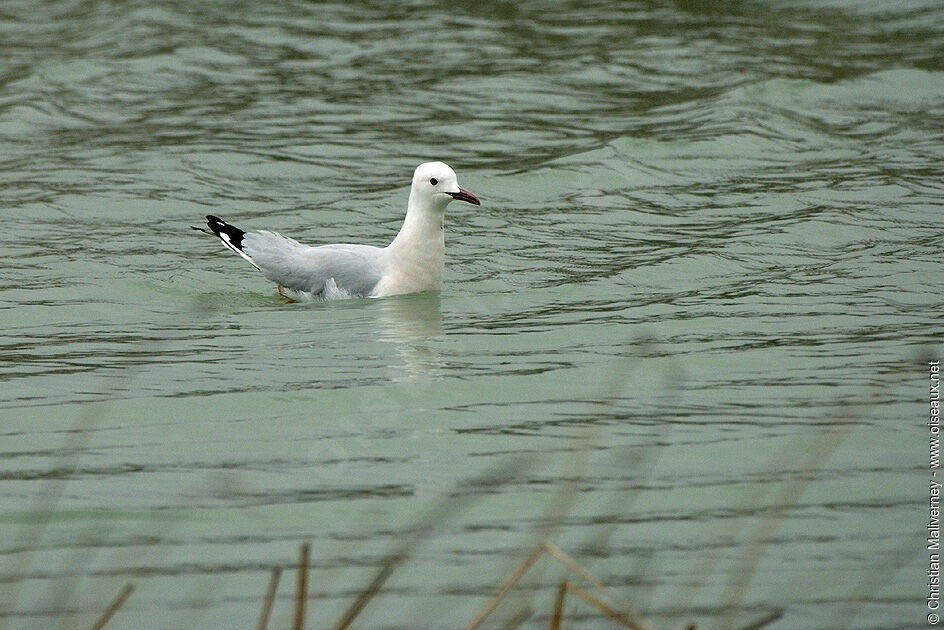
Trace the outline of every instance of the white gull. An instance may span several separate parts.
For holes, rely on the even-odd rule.
[[[445,248],[443,222],[445,208],[454,198],[479,206],[479,199],[473,194],[459,187],[454,170],[442,162],[429,162],[420,165],[415,170],[405,219],[399,233],[389,245],[383,248],[358,244],[337,244],[309,246],[271,231],[246,232],[212,215],[206,217],[208,226],[225,246],[238,254],[262,272],[268,279],[277,283],[279,292],[283,297],[294,300],[323,300],[347,297],[380,297],[439,289],[443,273]]]

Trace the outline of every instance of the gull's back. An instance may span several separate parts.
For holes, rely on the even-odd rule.
[[[321,299],[328,297],[337,297],[336,292],[351,297],[369,297],[383,276],[386,265],[384,249],[366,245],[352,244],[335,244],[312,247],[274,232],[261,231],[245,233],[244,248],[267,278],[277,283],[287,290],[290,297]]]

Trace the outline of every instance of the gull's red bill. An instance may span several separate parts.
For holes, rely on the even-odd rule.
[[[470,192],[460,188],[458,192],[453,193],[453,192],[447,193],[452,196],[453,199],[464,201],[476,205],[480,205],[480,201],[474,194]]]

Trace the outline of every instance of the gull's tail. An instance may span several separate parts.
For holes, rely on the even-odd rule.
[[[245,235],[244,231],[228,223],[213,215],[206,215],[207,225],[215,236],[216,235],[226,247],[239,255],[259,270],[259,267],[248,254],[243,251],[243,239]],[[206,232],[203,228],[194,227],[193,229]]]

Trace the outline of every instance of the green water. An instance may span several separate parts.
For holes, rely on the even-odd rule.
[[[0,628],[89,627],[127,582],[136,587],[108,628],[254,627],[272,565],[285,568],[270,627],[290,626],[298,544],[311,542],[308,627],[328,627],[403,541],[415,541],[357,627],[454,628],[469,622],[536,542],[545,535],[660,627],[740,627],[779,610],[774,628],[898,628],[927,626],[928,358],[941,358],[944,153],[944,15],[939,2],[575,3],[422,3],[160,2],[4,2],[0,8],[0,507]],[[352,242],[386,245],[400,227],[413,167],[433,158],[448,162],[483,205],[452,204],[447,214],[447,273],[442,292],[377,300],[285,305],[261,274],[190,226],[213,213],[247,229],[274,229],[307,243]],[[546,627],[564,567],[545,558],[489,619],[494,628],[519,614],[524,627]],[[564,609],[570,627],[614,627],[574,597]]]

